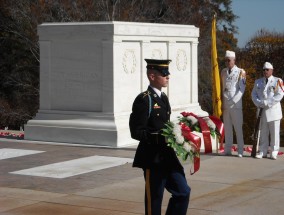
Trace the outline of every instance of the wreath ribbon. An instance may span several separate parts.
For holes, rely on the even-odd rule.
[[[200,126],[204,141],[205,153],[205,154],[210,153],[212,153],[212,145],[210,133],[210,130],[205,120],[201,117],[199,117],[191,112],[189,113],[183,112],[181,113],[184,117],[191,116],[195,117],[198,121]]]
[[[220,144],[220,148],[219,148],[220,150],[224,149],[223,145],[224,139],[225,130],[224,129],[224,125],[223,123],[218,117],[214,116],[209,116],[209,118],[213,121],[217,128],[220,134],[220,140],[219,138]]]
[[[192,175],[200,169],[200,155],[201,139],[200,137],[192,133],[190,128],[186,125],[183,123],[181,123],[181,128],[182,134],[186,140],[192,142],[198,155],[194,155],[193,160],[193,172],[191,168],[190,170],[190,174]]]

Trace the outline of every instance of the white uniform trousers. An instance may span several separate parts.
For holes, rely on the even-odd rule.
[[[267,122],[266,116],[267,115],[263,114],[261,119],[261,123],[260,142],[259,149],[260,153],[263,153],[263,156],[267,156],[268,146],[269,148],[269,142],[270,144],[271,152],[273,156],[277,156],[279,150],[280,142],[280,120],[270,121],[272,122]],[[270,142],[269,139],[269,134],[270,136]]]
[[[233,126],[235,131],[238,147],[238,154],[243,154],[244,141],[243,138],[243,132],[242,128],[243,122],[243,113],[241,108],[237,109],[233,109],[228,108],[230,109],[224,109],[223,112],[223,117],[225,133],[225,153],[231,153],[231,149],[233,142]]]

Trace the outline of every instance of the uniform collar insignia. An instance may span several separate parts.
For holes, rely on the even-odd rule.
[[[144,91],[143,98],[146,96],[148,96],[152,93],[150,91],[146,91],[145,93]]]

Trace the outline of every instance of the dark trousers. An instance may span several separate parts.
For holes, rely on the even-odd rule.
[[[145,185],[145,215],[161,215],[161,208],[164,191],[165,188],[172,194],[167,207],[166,215],[186,215],[189,203],[190,193],[191,190],[187,183],[184,172],[180,170],[180,171],[173,170],[171,171],[166,171],[154,168],[156,169],[144,169]]]

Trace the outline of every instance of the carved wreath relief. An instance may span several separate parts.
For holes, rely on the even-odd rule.
[[[177,52],[176,60],[176,64],[178,71],[185,71],[187,67],[187,58],[186,51],[182,49],[178,49]]]
[[[152,54],[151,58],[154,59],[162,59],[162,53],[160,49],[154,49],[152,50]]]
[[[135,51],[131,49],[127,49],[127,51],[126,49],[123,56],[123,60],[122,62],[124,71],[128,74],[129,73],[134,73],[136,70],[137,62],[136,57],[134,52]]]

